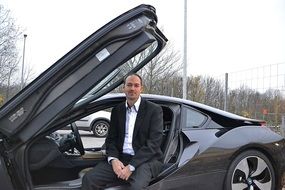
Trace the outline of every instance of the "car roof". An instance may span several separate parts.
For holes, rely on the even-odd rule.
[[[200,103],[193,101],[180,98],[163,95],[151,94],[141,94],[142,97],[148,99],[148,100],[152,100],[158,102],[166,102],[176,104],[187,105],[194,108],[199,110],[203,112],[210,113],[214,113],[214,114],[223,116],[231,119],[238,120],[247,121],[258,122],[262,122],[264,121],[260,120],[248,118],[232,113],[216,108]],[[108,99],[125,98],[125,95],[122,93],[109,93],[98,99],[97,101],[104,100]]]

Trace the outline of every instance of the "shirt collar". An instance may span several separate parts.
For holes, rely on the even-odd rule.
[[[139,96],[138,100],[135,102],[134,107],[136,112],[138,112],[141,101],[141,97]],[[127,103],[127,100],[125,103],[126,108],[130,108],[129,107]]]

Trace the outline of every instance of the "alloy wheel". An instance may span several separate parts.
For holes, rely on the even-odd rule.
[[[266,162],[266,161],[261,158],[257,156],[249,156],[244,158],[236,165],[232,178],[232,190],[268,190],[272,189],[273,182],[272,181],[272,170]]]
[[[106,137],[109,129],[109,123],[105,121],[97,121],[94,125],[93,132],[95,136],[100,137]]]

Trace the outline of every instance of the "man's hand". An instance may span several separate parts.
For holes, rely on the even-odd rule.
[[[128,165],[124,167],[121,172],[121,175],[117,176],[120,178],[124,180],[128,180],[132,173],[130,169],[130,166]]]
[[[113,170],[118,177],[122,175],[122,171],[125,167],[123,163],[119,160],[117,159],[113,159],[111,162]]]
[[[117,176],[117,177],[122,179],[124,180],[128,180],[130,176],[132,173],[130,169],[130,166],[129,165],[125,166],[124,165],[121,161],[117,159],[113,159],[111,162],[113,170]]]

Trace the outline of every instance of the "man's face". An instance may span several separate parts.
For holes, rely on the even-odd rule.
[[[134,75],[131,75],[126,78],[126,81],[123,87],[123,92],[125,93],[127,100],[136,101],[139,97],[141,93],[143,88],[141,84],[140,78],[138,76]]]

